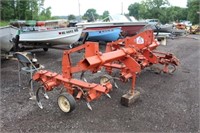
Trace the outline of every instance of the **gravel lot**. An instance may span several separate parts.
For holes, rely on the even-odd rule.
[[[50,99],[48,100],[42,99],[44,109],[41,110],[37,105],[35,101],[29,99],[28,89],[23,89],[18,86],[18,80],[17,61],[13,60],[1,60],[1,94],[0,98],[1,102],[0,110],[1,116],[0,123],[1,133],[14,132],[20,133],[29,132],[110,132],[199,132],[199,105],[200,61],[200,43],[199,41],[200,37],[196,35],[190,35],[190,37],[194,37],[199,39],[195,39],[183,37],[172,40],[168,39],[168,45],[159,47],[160,50],[174,53],[180,60],[181,64],[174,75],[162,74],[156,74],[150,71],[145,70],[138,76],[136,85],[141,94],[140,99],[130,107],[125,107],[120,104],[120,99],[122,95],[126,93],[131,84],[130,82],[126,83],[118,82],[119,89],[115,89],[110,93],[112,100],[103,95],[99,100],[91,102],[94,111],[90,111],[87,107],[85,101],[79,101],[75,110],[71,113],[65,114],[59,110],[57,103],[57,98],[60,91],[55,91],[49,92]],[[60,50],[51,49],[47,52],[43,52],[42,50],[35,50],[33,51],[41,64],[45,65],[46,69],[60,73],[61,71],[61,65],[62,51]],[[98,82],[100,73],[94,76],[88,72],[87,76],[89,81]],[[75,53],[72,58],[76,60],[81,57],[81,53]],[[23,84],[26,85],[27,81],[26,74],[23,77]],[[101,49],[105,48],[101,45]]]

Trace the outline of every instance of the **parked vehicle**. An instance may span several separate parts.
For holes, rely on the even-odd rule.
[[[154,26],[155,25],[160,25],[161,24],[159,20],[157,19],[148,19],[145,21],[149,24]]]

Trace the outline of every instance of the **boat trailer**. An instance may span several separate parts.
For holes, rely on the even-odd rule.
[[[176,69],[179,64],[179,60],[171,53],[165,53],[154,51],[159,45],[158,41],[154,39],[153,31],[147,30],[135,36],[117,40],[118,41],[107,43],[105,53],[101,53],[99,50],[99,44],[95,42],[87,42],[84,44],[69,50],[64,51],[62,61],[62,74],[57,73],[45,70],[41,70],[35,73],[32,79],[41,83],[41,85],[36,91],[36,97],[37,103],[41,109],[43,107],[39,97],[39,93],[41,90],[45,97],[47,97],[46,92],[51,91],[58,87],[65,91],[60,94],[57,100],[59,107],[63,112],[68,113],[74,110],[76,105],[76,100],[83,99],[85,100],[89,109],[92,110],[90,102],[97,99],[103,95],[110,97],[109,92],[112,91],[113,85],[117,86],[114,79],[117,79],[123,82],[126,82],[130,79],[132,79],[132,86],[129,90],[129,92],[121,97],[121,102],[123,106],[128,106],[136,100],[140,95],[139,91],[136,91],[135,88],[136,75],[140,73],[144,68],[149,67],[154,64],[159,64],[163,65],[163,68],[159,70],[165,73],[173,73]],[[104,68],[108,74],[101,77],[99,84],[95,83],[90,83],[85,80],[84,75],[85,71],[91,71],[92,73],[96,73]],[[78,62],[75,66],[72,66],[70,55],[75,52],[81,51],[85,51],[83,59]],[[120,76],[116,77],[111,76],[114,69],[119,69]],[[77,79],[73,77],[73,73],[81,72],[81,78]]]

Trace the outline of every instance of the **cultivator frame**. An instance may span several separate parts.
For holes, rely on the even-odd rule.
[[[178,66],[179,62],[177,58],[172,54],[168,53],[164,53],[153,51],[159,44],[154,38],[153,31],[148,30],[141,33],[135,36],[131,37],[127,37],[107,44],[105,53],[100,53],[98,43],[92,42],[87,42],[82,45],[69,50],[64,51],[63,55],[62,64],[62,74],[51,72],[46,70],[42,70],[34,74],[33,80],[41,82],[42,86],[36,92],[37,102],[40,108],[43,108],[38,94],[41,89],[46,96],[45,92],[50,91],[62,85],[66,89],[66,93],[61,94],[58,99],[58,104],[61,110],[67,113],[72,111],[75,107],[75,99],[79,99],[83,98],[86,100],[88,108],[92,110],[92,108],[89,103],[104,94],[110,97],[109,93],[112,89],[113,86],[111,81],[112,77],[110,76],[104,76],[100,83],[100,84],[93,83],[89,83],[83,80],[83,76],[85,71],[91,71],[93,74],[104,68],[111,76],[113,69],[120,69],[120,76],[118,79],[125,82],[132,77],[132,86],[130,89],[130,91],[121,98],[121,103],[126,106],[128,106],[138,98],[139,92],[135,90],[135,85],[136,75],[141,72],[141,70],[154,64],[161,64],[165,67],[161,70],[166,73],[170,72],[168,68],[169,64],[170,65],[174,66],[174,72],[176,66]],[[70,54],[80,51],[85,49],[84,58],[78,62],[76,66],[72,66]],[[78,72],[82,72],[81,79],[74,79],[73,74]]]

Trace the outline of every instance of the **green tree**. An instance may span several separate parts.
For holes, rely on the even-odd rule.
[[[188,5],[192,7],[190,8],[183,8],[175,6],[170,6],[170,3],[167,1],[169,0],[144,0],[140,3],[136,3],[129,5],[128,11],[129,9],[129,15],[131,15],[137,18],[141,19],[155,18],[159,19],[162,23],[166,23],[178,20],[178,21],[183,20],[187,20],[187,16],[190,16],[191,19],[197,19],[194,21],[199,22],[197,21],[199,17],[197,16],[194,17],[194,13],[197,11],[198,11],[199,6],[196,1],[196,7],[194,7],[195,4],[193,3],[193,4],[189,2],[189,4]],[[188,11],[189,9],[192,13],[190,15]],[[193,2],[197,0],[188,0]]]
[[[85,19],[89,21],[96,21],[94,20],[98,19],[99,15],[97,13],[95,9],[91,8],[92,9],[88,9],[83,16],[83,19]]]
[[[34,19],[37,20],[39,18],[40,12],[41,7],[44,5],[44,0],[1,0],[0,3],[1,20],[6,21],[17,19],[26,20]],[[51,16],[50,8],[49,8],[45,11],[45,13],[48,17],[50,13]]]
[[[144,19],[152,18],[151,17],[151,13],[149,12],[145,2],[143,0],[142,2],[139,9],[139,16],[140,18],[139,19],[143,18]]]
[[[131,15],[135,17],[137,19],[148,19],[152,18],[159,19],[163,22],[166,22],[167,21],[166,10],[169,5],[170,5],[168,1],[169,0],[144,0],[140,3],[135,3],[130,5],[128,9],[129,11],[129,15]]]
[[[75,15],[71,14],[68,16],[68,20],[75,20],[76,19]]]
[[[145,2],[149,9],[159,8],[159,9],[164,6],[169,6],[170,4],[168,0],[146,0]]]
[[[170,5],[168,1],[169,0],[146,0],[146,2],[144,2],[144,4],[147,9],[147,12],[149,13],[147,13],[150,18],[155,18],[159,19],[162,15],[163,17],[164,11],[162,9],[162,7],[168,6]]]
[[[104,11],[102,17],[102,19],[104,19],[108,18],[109,14],[109,11]]]
[[[189,0],[187,1],[188,13],[188,17],[187,15],[188,19],[189,20],[194,24],[199,24],[199,14],[196,13],[199,11],[200,11],[200,5],[199,0]]]
[[[142,8],[140,3],[137,3],[136,1],[136,3],[129,5],[128,9],[129,11],[129,15],[132,16],[133,16],[137,19],[141,18],[140,17],[140,8]]]
[[[167,18],[168,23],[170,21],[175,21],[186,20],[187,18],[187,8],[183,8],[175,6],[170,7],[165,9],[166,14],[164,15],[166,15],[165,18]]]
[[[1,16],[1,20],[6,20],[4,21],[10,20],[11,17],[15,17],[16,15],[14,11],[15,7],[14,2],[14,0],[5,1],[1,0],[0,3],[0,8]]]
[[[51,8],[52,7],[48,7],[48,8],[42,10],[41,14],[40,12],[39,20],[44,20],[51,19],[51,10],[50,12]]]

